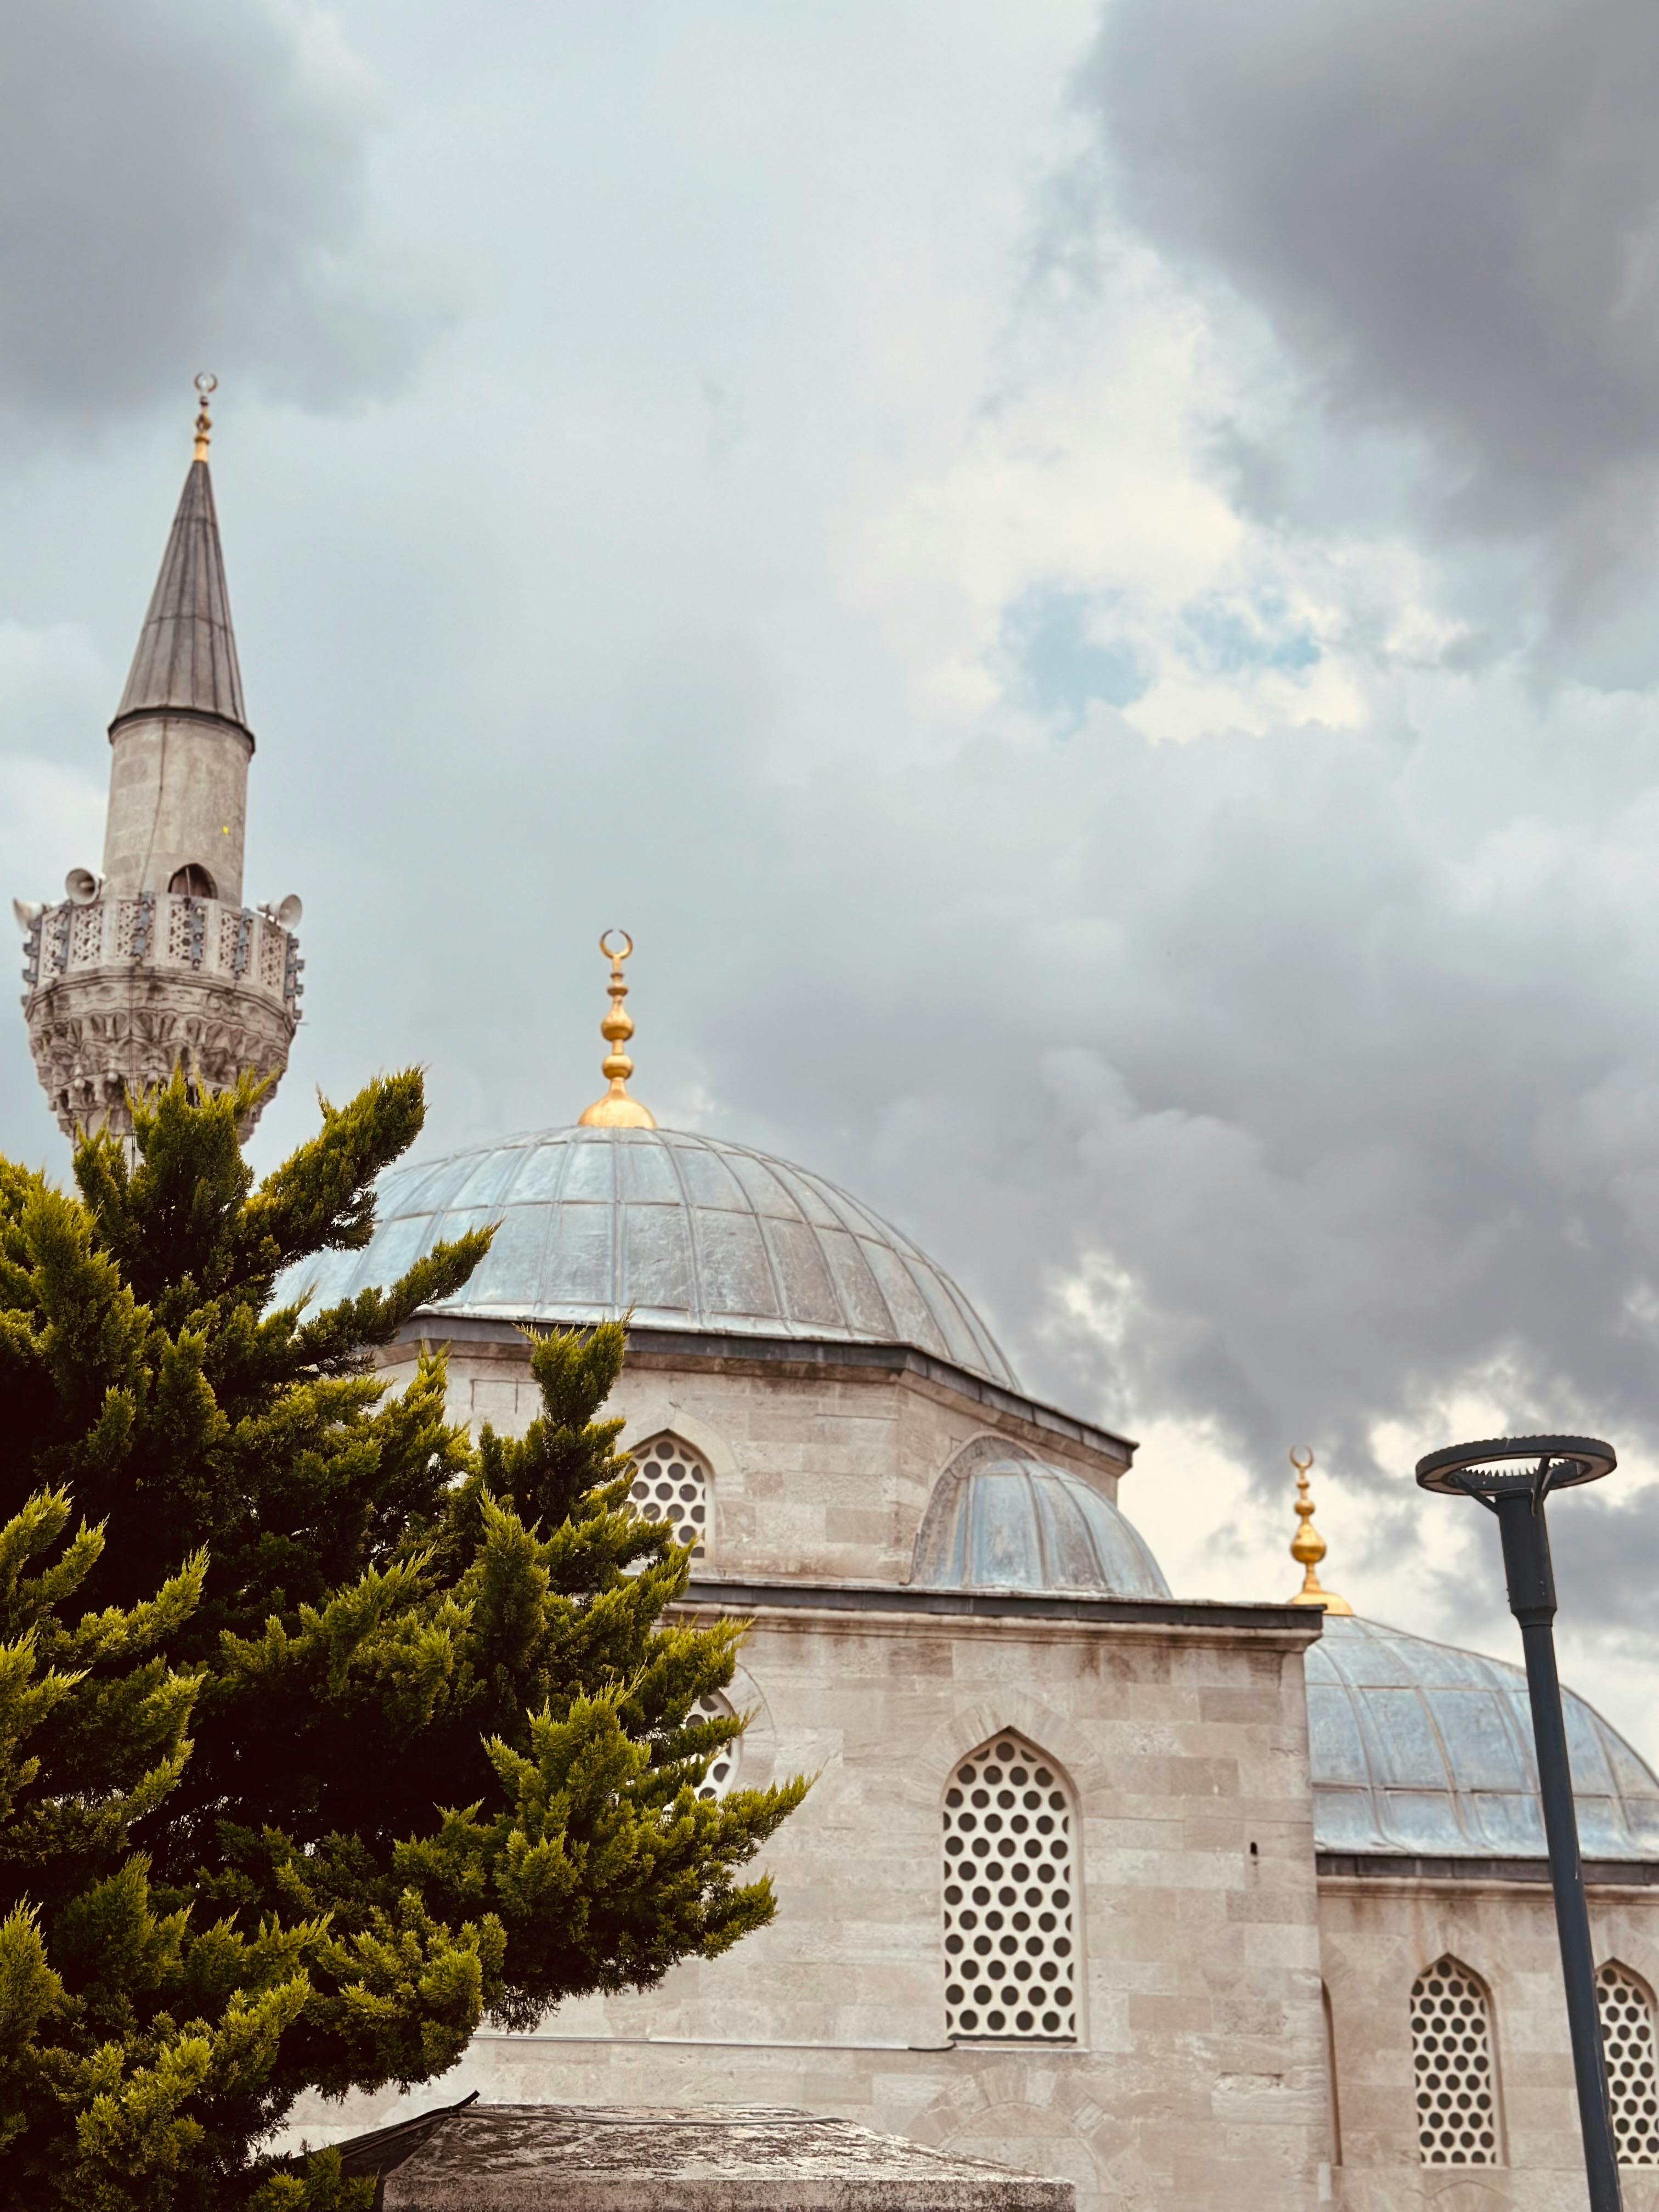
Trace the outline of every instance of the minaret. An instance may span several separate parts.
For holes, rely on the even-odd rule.
[[[167,1080],[177,1065],[206,1091],[225,1090],[246,1069],[276,1081],[285,1067],[301,995],[297,897],[252,911],[241,902],[247,771],[255,744],[246,715],[208,460],[212,376],[199,376],[195,449],[124,694],[111,728],[112,763],[102,875],[72,868],[62,904],[14,907],[26,934],[24,1009],[39,1075],[61,1127],[131,1131],[127,1097]]]

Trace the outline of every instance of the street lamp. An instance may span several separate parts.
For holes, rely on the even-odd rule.
[[[1509,1602],[1522,1630],[1589,2186],[1590,2212],[1621,2212],[1620,2186],[1609,2109],[1590,1936],[1552,1625],[1557,1604],[1543,1504],[1548,1492],[1601,1478],[1617,1465],[1613,1448],[1598,1440],[1570,1437],[1531,1437],[1478,1442],[1432,1452],[1417,1463],[1416,1480],[1427,1490],[1473,1497],[1499,1519]]]

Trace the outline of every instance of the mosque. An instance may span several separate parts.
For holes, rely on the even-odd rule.
[[[1336,2203],[1362,2212],[1555,2212],[1584,2200],[1572,2081],[1523,1675],[1519,1669],[1370,1620],[1322,1586],[1306,1455],[1299,1459],[1295,1595],[1200,1602],[1175,1595],[1118,1496],[1180,1468],[1136,1469],[1133,1443],[1029,1392],[969,1297],[910,1237],[823,1176],[714,1134],[662,1129],[632,1092],[624,936],[611,957],[604,1095],[568,1124],[398,1167],[384,1178],[374,1242],[323,1268],[319,1300],[392,1279],[436,1239],[496,1223],[490,1253],[460,1296],[416,1317],[384,1364],[395,1388],[425,1339],[447,1341],[455,1416],[514,1430],[532,1413],[523,1322],[574,1324],[632,1313],[630,1360],[613,1404],[637,1468],[636,1505],[695,1547],[689,1610],[753,1621],[730,1698],[751,1721],[708,1790],[811,1771],[817,1785],[771,1846],[778,1918],[721,1960],[679,1966],[654,1993],[572,2003],[527,2033],[483,2033],[445,2083],[298,2114],[312,2141],[343,2136],[454,2097],[623,2106],[726,2101],[804,2108],[1074,2181],[1084,2211],[1294,2212]],[[280,1077],[298,1013],[297,902],[246,906],[240,856],[251,755],[210,481],[205,404],[191,470],[115,722],[104,871],[73,870],[63,902],[24,906],[26,1016],[38,1069],[60,1123],[125,1123],[125,1086],[152,1081],[181,1055],[209,1085],[249,1065]],[[1659,1778],[1590,1705],[1568,1696],[1569,1729],[1626,2203],[1659,2209],[1654,1990],[1659,1986]]]

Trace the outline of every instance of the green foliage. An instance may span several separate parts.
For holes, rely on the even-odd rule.
[[[374,1178],[421,1127],[419,1076],[374,1082],[256,1189],[237,1138],[251,1092],[196,1102],[179,1079],[137,1109],[133,1158],[107,1138],[77,1147],[78,1199],[0,1161],[0,2203],[95,2212],[342,2212],[368,2200],[327,2155],[292,2172],[258,2152],[299,2094],[421,2081],[452,2064],[483,2016],[522,2025],[577,1992],[651,1985],[680,1957],[715,1955],[772,1915],[770,1882],[742,1873],[804,1786],[702,1801],[696,1788],[738,1723],[689,1718],[697,1699],[729,1681],[742,1625],[689,1626],[667,1612],[685,1585],[689,1555],[629,1512],[617,1422],[596,1420],[625,1356],[620,1326],[539,1337],[530,1357],[544,1411],[523,1437],[468,1437],[446,1422],[443,1359],[423,1350],[405,1389],[389,1397],[368,1366],[420,1307],[459,1288],[488,1246],[487,1231],[434,1249],[396,1285],[317,1313],[273,1299],[285,1268],[370,1237]]]

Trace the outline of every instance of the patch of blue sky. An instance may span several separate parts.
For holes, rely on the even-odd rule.
[[[1121,630],[1119,604],[1113,596],[1093,596],[1049,582],[1030,586],[1004,611],[1000,643],[1018,670],[1018,688],[1039,713],[1077,723],[1096,702],[1122,709],[1146,695],[1155,672],[1152,657],[1141,643]]]
[[[1306,626],[1291,622],[1282,602],[1268,596],[1253,600],[1231,599],[1208,593],[1184,608],[1176,631],[1176,647],[1185,662],[1202,674],[1231,678],[1268,669],[1296,675],[1316,666],[1322,657],[1321,646]]]

